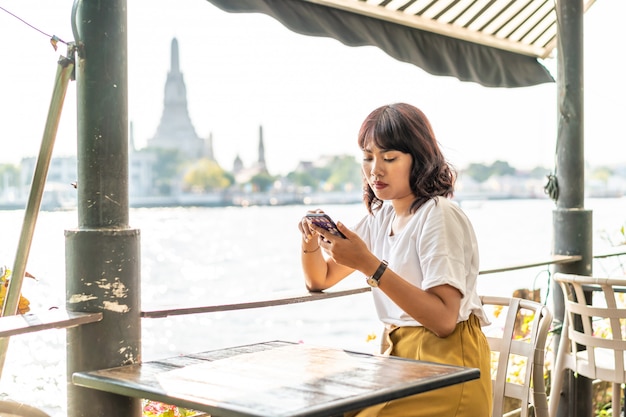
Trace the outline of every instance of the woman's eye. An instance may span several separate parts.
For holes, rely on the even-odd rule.
[[[397,158],[385,158],[384,161],[387,162],[391,162],[395,160]]]

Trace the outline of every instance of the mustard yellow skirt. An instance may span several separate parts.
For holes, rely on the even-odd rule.
[[[490,417],[492,413],[492,394],[490,364],[490,348],[477,318],[472,315],[467,321],[458,323],[454,332],[446,338],[438,337],[424,327],[396,327],[384,333],[382,351],[394,356],[475,368],[480,369],[480,379],[391,401],[354,412],[346,413],[346,417]]]

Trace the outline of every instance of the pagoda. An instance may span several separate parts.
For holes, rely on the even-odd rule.
[[[186,88],[183,75],[180,70],[178,41],[175,37],[171,43],[171,66],[167,76],[164,92],[164,101],[163,112],[155,135],[149,139],[147,144],[149,148],[174,149],[180,151],[183,157],[190,159],[198,159],[207,155],[207,145],[203,139],[198,136],[192,123],[188,112]]]

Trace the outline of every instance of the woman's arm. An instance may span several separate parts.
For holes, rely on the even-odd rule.
[[[299,224],[299,228],[303,235],[302,244],[301,263],[304,275],[306,288],[310,291],[322,291],[333,286],[354,271],[354,269],[337,264],[331,257],[325,258],[322,251],[327,249],[321,245],[325,244],[328,245],[321,237],[321,236],[304,217]]]
[[[379,287],[386,295],[408,314],[439,337],[447,337],[456,329],[462,296],[458,289],[446,284],[423,290],[408,282],[388,268],[379,281]]]
[[[447,284],[434,287],[427,290],[423,290],[410,283],[389,268],[387,268],[380,278],[378,288],[384,292],[388,297],[408,314],[439,337],[445,337],[451,334],[456,327],[462,296],[459,290]],[[367,276],[373,275],[382,261],[367,250],[361,247],[360,240],[355,239],[356,234],[339,223],[338,228],[344,233],[352,244],[348,245],[340,241],[336,242],[331,249],[330,253],[334,260],[342,265],[351,266],[360,271]]]

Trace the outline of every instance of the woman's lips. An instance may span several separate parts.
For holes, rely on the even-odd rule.
[[[387,187],[387,184],[383,182],[377,181],[376,181],[372,183],[373,188],[377,190],[379,190],[383,189]]]

